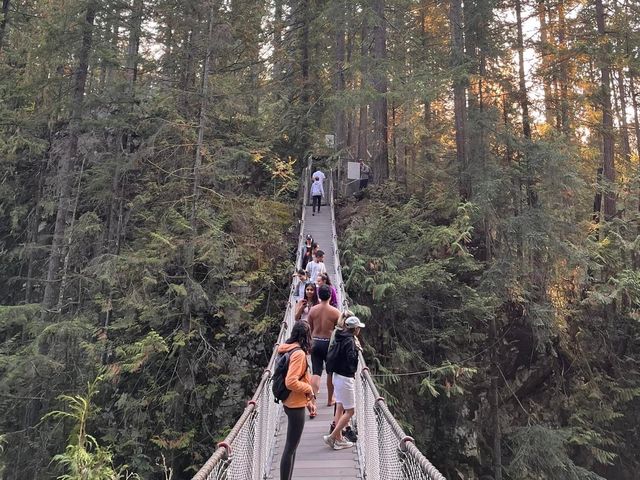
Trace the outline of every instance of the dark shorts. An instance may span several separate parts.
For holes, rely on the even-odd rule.
[[[328,351],[330,340],[328,337],[327,339],[315,337],[312,340],[311,354],[312,370],[312,374],[320,376],[322,374]]]

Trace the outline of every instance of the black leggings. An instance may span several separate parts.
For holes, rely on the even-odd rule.
[[[284,411],[288,418],[287,434],[280,465],[280,480],[291,480],[295,459],[295,454],[301,438],[305,421],[305,407],[295,408],[289,408],[284,405]]]
[[[311,197],[313,201],[312,206],[312,210],[315,214],[316,208],[316,204],[318,213],[320,212],[321,200],[321,195],[315,195]]]

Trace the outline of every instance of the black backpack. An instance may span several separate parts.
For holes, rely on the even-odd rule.
[[[278,403],[286,400],[291,392],[286,386],[285,381],[289,366],[291,353],[301,349],[299,346],[289,351],[278,355],[275,362],[275,367],[272,379],[272,390],[274,397],[274,402]]]
[[[328,374],[332,374],[337,364],[339,349],[336,343],[335,336],[337,331],[337,327],[332,333],[332,336],[330,340],[326,358],[325,361],[325,367]]]

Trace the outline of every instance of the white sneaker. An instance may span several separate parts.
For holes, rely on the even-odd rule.
[[[336,441],[329,435],[324,435],[323,438],[323,440],[330,448],[335,449],[336,449],[335,444],[336,446]]]
[[[345,439],[341,440],[335,440],[332,448],[335,450],[339,450],[353,447],[354,443]]]

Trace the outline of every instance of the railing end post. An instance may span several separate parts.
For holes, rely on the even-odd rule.
[[[409,442],[415,444],[415,441],[413,437],[409,436],[405,436],[400,440],[399,444],[400,450],[404,452],[407,451],[407,442]]]
[[[225,454],[228,459],[231,455],[231,446],[227,443],[223,441],[224,442],[220,442],[217,444],[218,448],[224,448],[226,453]]]

